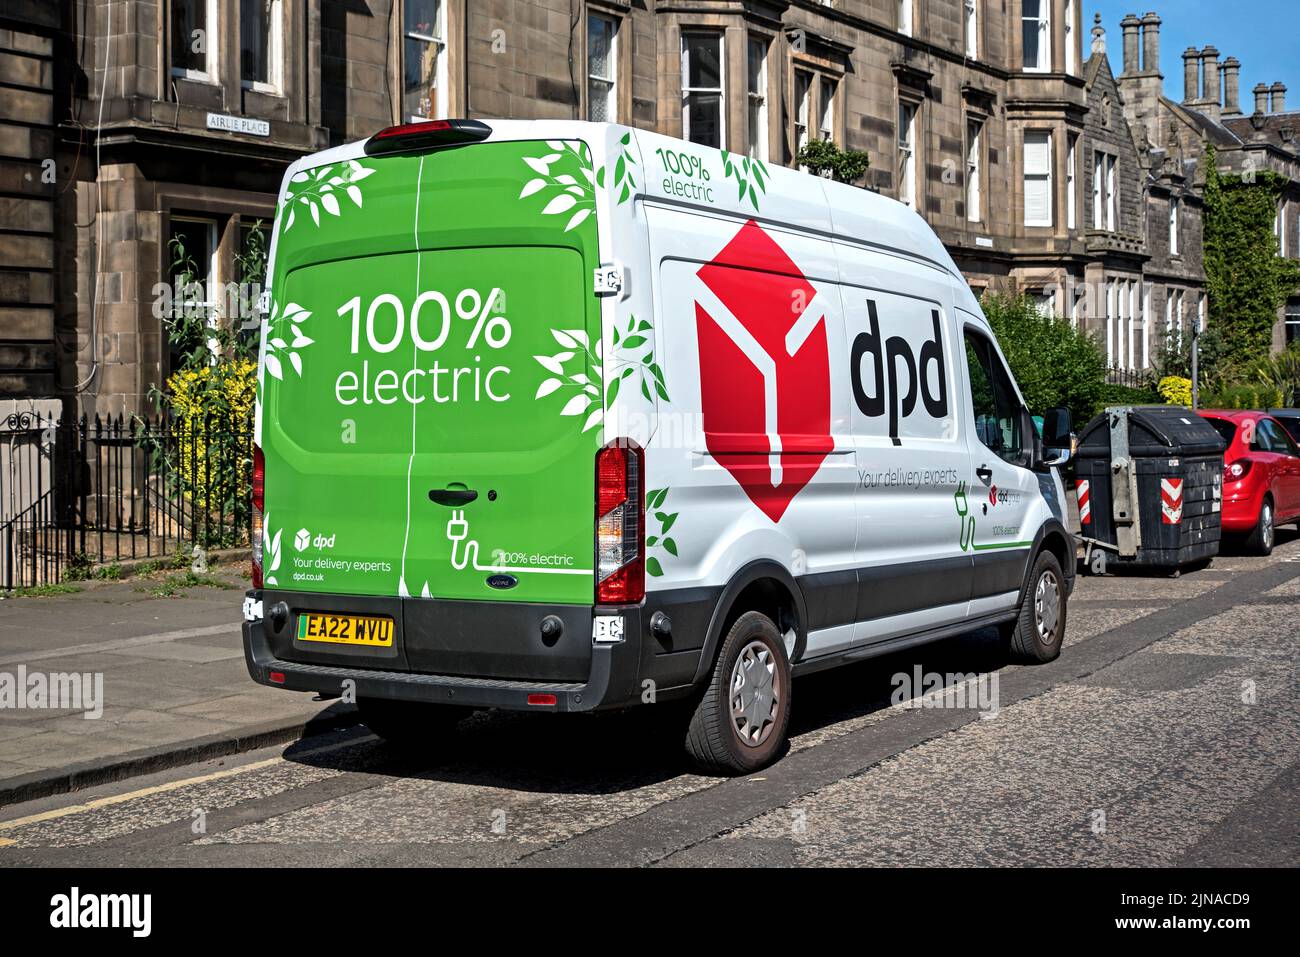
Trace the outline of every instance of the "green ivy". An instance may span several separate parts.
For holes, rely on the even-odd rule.
[[[1286,180],[1272,171],[1259,171],[1248,177],[1221,174],[1217,168],[1215,148],[1207,146],[1204,221],[1204,262],[1207,280],[1209,325],[1218,327],[1223,343],[1222,359],[1230,365],[1244,365],[1269,355],[1277,310],[1300,285],[1300,263],[1279,256],[1278,241],[1272,232],[1277,208]]]

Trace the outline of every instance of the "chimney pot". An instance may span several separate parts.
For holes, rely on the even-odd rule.
[[[1160,33],[1161,19],[1155,12],[1148,12],[1141,19],[1143,47],[1142,58],[1142,71],[1148,74],[1160,74],[1160,68]]]
[[[1201,99],[1207,103],[1218,107],[1221,103],[1221,96],[1218,59],[1219,51],[1213,45],[1204,47],[1201,53],[1201,59],[1203,71]]]
[[[1123,35],[1123,75],[1132,75],[1140,72],[1141,68],[1139,61],[1139,37],[1143,22],[1130,12],[1120,21]]]
[[[1227,57],[1222,64],[1224,91],[1223,114],[1237,116],[1241,115],[1239,89],[1239,78],[1240,62],[1234,57]]]
[[[1274,83],[1271,88],[1271,101],[1270,112],[1275,113],[1285,113],[1285,100],[1286,86],[1280,81]]]
[[[1189,47],[1181,54],[1184,61],[1184,79],[1185,89],[1183,103],[1191,103],[1199,98],[1199,75],[1200,53],[1194,47]]]
[[[1261,116],[1268,112],[1268,104],[1270,89],[1267,85],[1260,83],[1255,86],[1253,90],[1255,101],[1254,113]]]

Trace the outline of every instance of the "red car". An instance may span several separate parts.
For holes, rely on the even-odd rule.
[[[1275,526],[1300,521],[1300,449],[1281,423],[1271,416],[1255,411],[1203,410],[1199,413],[1213,425],[1225,441],[1222,510],[1222,527],[1224,534],[1246,535],[1247,548],[1258,554],[1267,555],[1273,550]]]

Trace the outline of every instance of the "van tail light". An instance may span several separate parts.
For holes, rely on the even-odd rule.
[[[645,592],[644,499],[644,451],[628,440],[620,439],[597,452],[596,465],[597,578],[596,599],[597,604],[627,604],[640,602]]]
[[[375,134],[366,141],[363,148],[365,153],[372,156],[432,149],[444,146],[464,144],[481,141],[489,137],[492,131],[488,125],[478,120],[456,119],[414,122],[386,128]]]
[[[1239,459],[1225,466],[1224,473],[1224,477],[1225,481],[1237,481],[1242,479],[1249,473],[1252,466],[1252,461],[1245,459]]]
[[[252,555],[251,570],[253,587],[259,589],[263,587],[262,572],[264,527],[263,526],[265,470],[264,456],[260,447],[254,445],[252,483],[252,524],[251,537]]]

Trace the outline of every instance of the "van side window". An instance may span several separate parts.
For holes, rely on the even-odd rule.
[[[965,338],[972,406],[977,434],[984,445],[1004,460],[1014,464],[1023,464],[1023,444],[1021,430],[1020,406],[1009,376],[988,339],[968,329]]]

